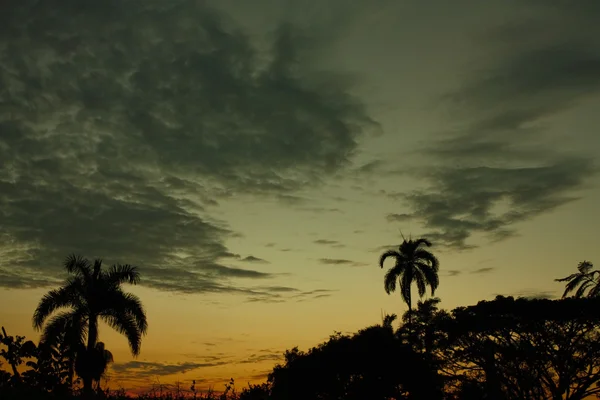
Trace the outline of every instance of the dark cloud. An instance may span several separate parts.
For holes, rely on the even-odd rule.
[[[599,171],[590,157],[562,153],[558,147],[550,148],[543,122],[600,93],[600,45],[598,25],[589,18],[582,18],[574,6],[557,13],[539,3],[534,23],[522,22],[520,32],[529,31],[533,35],[519,43],[506,37],[513,30],[492,28],[497,39],[485,42],[491,64],[469,74],[462,87],[444,97],[445,105],[451,107],[457,125],[439,141],[424,150],[433,165],[420,173],[430,184],[428,188],[400,196],[412,210],[401,218],[417,218],[430,231],[425,235],[437,243],[459,249],[475,247],[469,240],[474,233],[481,233],[494,242],[515,235],[514,225],[552,211],[579,198],[578,190],[586,188],[587,179]],[[562,132],[565,137],[582,138],[590,132]],[[582,29],[574,25],[565,26],[579,20]],[[591,29],[598,33],[595,37],[588,35]],[[558,34],[553,33],[556,24],[560,25]]]
[[[132,376],[136,378],[142,378],[156,376],[164,376],[188,372],[200,368],[213,367],[228,364],[225,362],[215,362],[203,363],[187,362],[175,364],[171,364],[158,362],[132,361],[124,363],[115,363],[111,365],[112,370],[122,376]]]
[[[21,271],[16,273],[0,267],[0,281],[4,287],[18,289],[31,289],[42,288],[58,284],[61,281],[54,279],[48,278],[40,275],[38,271]]]
[[[442,272],[448,276],[451,277],[460,275],[463,272],[459,270],[447,270]]]
[[[240,193],[277,196],[284,201],[292,201],[295,190],[318,183],[350,164],[358,139],[373,123],[349,92],[345,81],[306,65],[306,53],[317,44],[289,26],[282,26],[267,38],[270,46],[259,46],[225,17],[194,0],[137,2],[43,1],[24,0],[4,3],[0,19],[0,190],[1,286],[26,287],[50,285],[59,274],[61,261],[70,252],[142,266],[143,284],[171,291],[244,293],[230,279],[267,279],[273,275],[224,265],[223,259],[238,257],[223,244],[228,238],[240,236],[210,214],[220,201]]]

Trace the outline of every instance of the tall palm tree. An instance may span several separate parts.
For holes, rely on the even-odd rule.
[[[145,311],[139,298],[122,290],[122,283],[138,284],[140,278],[136,266],[114,264],[109,270],[102,270],[102,260],[98,259],[92,264],[89,260],[80,256],[70,255],[65,260],[64,267],[72,276],[67,279],[62,287],[50,291],[42,298],[33,315],[33,327],[38,330],[44,326],[44,322],[53,314],[44,328],[41,341],[50,342],[68,329],[71,343],[86,343],[85,348],[88,355],[93,353],[98,343],[98,325],[99,319],[127,337],[132,355],[137,356],[140,351],[142,336],[147,332],[147,323]],[[84,384],[84,392],[91,393],[93,376],[89,374],[81,377]],[[67,311],[55,312],[60,309],[67,309]],[[81,348],[77,353],[82,354]]]
[[[589,289],[587,296],[590,297],[596,297],[600,295],[600,270],[593,270],[593,263],[587,261],[583,261],[578,264],[578,272],[561,279],[554,279],[558,282],[567,282],[562,298],[567,297],[571,292],[575,291],[574,297],[580,298],[584,296],[587,289]]]
[[[390,294],[396,290],[398,280],[403,301],[408,305],[409,311],[412,311],[411,291],[411,287],[414,281],[417,286],[419,297],[424,297],[428,285],[431,289],[432,297],[439,284],[438,269],[439,271],[439,262],[434,255],[423,247],[430,247],[431,243],[426,239],[420,238],[415,240],[410,239],[408,240],[404,239],[398,250],[390,250],[385,252],[381,255],[379,264],[382,269],[384,267],[384,263],[387,258],[393,258],[396,264],[387,271],[384,280],[384,286],[386,293]],[[409,313],[409,324],[413,314]]]

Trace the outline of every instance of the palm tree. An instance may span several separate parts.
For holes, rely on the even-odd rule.
[[[574,297],[579,298],[584,296],[587,289],[589,289],[587,296],[590,297],[597,297],[600,293],[600,270],[593,270],[593,263],[587,261],[583,261],[578,264],[578,272],[561,279],[554,279],[558,282],[568,282],[565,287],[565,290],[562,296],[564,298],[568,296],[571,292],[575,291]]]
[[[439,284],[438,272],[439,268],[439,262],[435,256],[429,251],[423,248],[423,246],[431,247],[431,243],[427,239],[422,238],[415,240],[410,239],[408,240],[404,239],[398,250],[390,250],[385,252],[381,255],[379,265],[383,269],[385,260],[389,257],[396,259],[393,267],[389,269],[384,278],[384,286],[386,293],[390,294],[396,290],[397,285],[396,281],[398,281],[400,286],[400,291],[404,302],[408,305],[409,311],[412,311],[411,292],[412,283],[415,282],[417,286],[419,297],[424,297],[428,285],[431,289],[431,295],[433,296]],[[409,324],[413,314],[409,313]]]
[[[147,323],[145,311],[139,298],[133,294],[124,292],[121,287],[123,283],[137,284],[140,279],[136,266],[114,264],[109,270],[102,270],[102,260],[98,259],[92,264],[89,260],[75,255],[70,255],[65,260],[64,267],[72,276],[67,279],[62,287],[50,291],[42,298],[33,315],[33,325],[35,329],[40,330],[48,318],[53,315],[44,328],[41,341],[51,342],[66,331],[71,345],[87,343],[85,347],[87,355],[94,353],[98,343],[98,320],[102,320],[127,338],[133,356],[139,356],[142,336],[147,332]],[[84,384],[84,392],[91,393],[93,375],[81,376]],[[83,354],[81,347],[77,352],[77,356]],[[54,313],[60,309],[69,310]]]

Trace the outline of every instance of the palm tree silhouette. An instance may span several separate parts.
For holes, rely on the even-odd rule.
[[[93,264],[87,259],[80,256],[70,255],[65,260],[64,267],[72,276],[68,278],[62,287],[50,291],[43,296],[33,315],[33,325],[35,329],[40,330],[48,318],[54,314],[44,328],[41,341],[50,342],[65,332],[69,337],[70,345],[81,344],[77,352],[77,358],[81,357],[87,361],[98,358],[91,355],[97,352],[98,336],[98,320],[100,319],[119,332],[127,337],[132,355],[137,356],[140,351],[142,336],[147,332],[147,323],[145,311],[139,298],[133,294],[124,292],[121,287],[122,283],[138,284],[140,277],[136,267],[128,265],[114,265],[108,270],[102,270],[102,260],[96,259]],[[94,374],[83,374],[84,393],[91,393]],[[54,313],[63,308],[70,310]],[[83,346],[85,337],[87,344]]]
[[[396,290],[397,285],[396,281],[399,281],[401,295],[405,303],[408,305],[409,311],[412,311],[411,292],[412,283],[415,282],[417,286],[419,297],[424,297],[428,285],[431,289],[431,295],[433,296],[439,284],[438,269],[439,271],[439,262],[435,256],[429,251],[423,248],[423,246],[431,247],[431,243],[426,239],[420,238],[415,240],[410,239],[408,240],[404,239],[398,250],[390,250],[383,253],[380,257],[379,265],[383,269],[385,260],[390,257],[395,259],[395,265],[389,269],[384,278],[384,286],[386,293],[390,294]],[[409,313],[409,324],[412,319],[412,313]]]
[[[568,296],[571,292],[575,291],[574,296],[577,298],[584,297],[586,290],[590,289],[586,296],[591,297],[597,297],[600,293],[600,270],[592,270],[594,264],[588,261],[583,261],[578,264],[578,272],[561,279],[554,279],[558,282],[568,282],[565,287],[565,290],[562,296],[564,298]]]

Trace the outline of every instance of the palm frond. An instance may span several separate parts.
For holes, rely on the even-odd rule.
[[[431,295],[434,296],[435,292],[439,285],[439,279],[438,270],[431,267],[430,265],[424,264],[421,262],[415,262],[415,266],[424,276],[426,285],[430,286],[431,290]]]
[[[110,284],[117,285],[124,283],[127,283],[135,285],[139,283],[140,279],[140,275],[137,269],[137,267],[126,264],[124,265],[117,264],[112,266],[106,275],[106,279]]]
[[[44,328],[43,334],[40,339],[40,343],[44,343],[51,346],[58,345],[62,338],[66,342],[62,344],[72,348],[76,348],[80,344],[84,342],[85,332],[83,321],[83,317],[75,311],[65,311],[54,315]]]
[[[74,274],[77,276],[81,276],[88,280],[91,272],[90,268],[90,264],[89,260],[79,255],[72,254],[67,256],[64,262],[64,266],[67,272]]]
[[[390,294],[396,291],[396,283],[398,278],[403,272],[402,267],[397,263],[395,266],[389,269],[385,275],[384,280],[384,287],[387,294]]]
[[[108,310],[101,315],[101,317],[106,323],[118,332],[126,336],[130,347],[131,353],[135,356],[139,355],[141,347],[142,333],[138,328],[137,322],[131,314],[117,312],[114,310]]]
[[[71,307],[76,308],[81,305],[79,295],[76,291],[77,280],[72,280],[69,284],[58,289],[51,290],[42,297],[33,315],[33,327],[38,330],[42,327],[45,320],[56,310],[62,308]]]
[[[100,277],[102,269],[102,259],[96,259],[94,260],[93,273],[94,279],[98,279]]]
[[[385,252],[380,256],[379,265],[382,269],[384,267],[384,263],[386,259],[390,257],[394,258],[398,259],[397,260],[402,258],[402,255],[397,251],[393,250],[389,250]]]
[[[406,268],[400,280],[400,286],[401,292],[403,299],[407,305],[411,306],[411,285],[413,281],[414,277],[413,273],[412,268]]]
[[[588,297],[598,297],[600,294],[600,281],[596,279],[594,285],[590,290],[588,293]]]
[[[131,316],[134,320],[137,328],[143,336],[147,331],[148,325],[145,310],[139,297],[131,293],[126,293],[119,289],[112,291],[105,296],[104,309],[111,313],[117,313],[125,315],[126,314]]]
[[[595,283],[591,280],[587,279],[589,280],[585,280],[578,288],[574,295],[574,297],[579,298],[583,297],[585,293],[585,291]]]
[[[580,273],[575,273],[563,278],[560,278],[554,280],[557,282],[563,282],[570,281],[581,275]]]
[[[413,269],[414,280],[417,286],[418,292],[419,297],[423,297],[425,295],[426,291],[426,281],[422,271],[418,268],[415,268],[416,266]]]
[[[586,278],[586,274],[574,274],[570,277],[572,277],[565,287],[565,290],[562,297],[566,297],[572,292],[576,290],[578,286],[579,286],[584,282]]]
[[[439,260],[430,252],[424,249],[417,249],[414,254],[413,257],[415,261],[419,261],[428,264],[435,272],[439,271]]]

